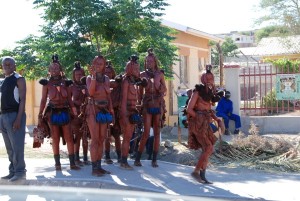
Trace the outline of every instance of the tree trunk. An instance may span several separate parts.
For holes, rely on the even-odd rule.
[[[224,59],[223,54],[220,44],[221,43],[218,43],[216,44],[219,55],[219,59],[220,75],[220,87],[224,87],[223,76],[224,78],[223,67],[223,57]]]

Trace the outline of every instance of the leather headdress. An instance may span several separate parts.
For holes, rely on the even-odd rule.
[[[209,73],[214,79],[214,75],[211,73],[212,65],[208,64],[207,66],[206,64],[206,72],[201,75],[201,80],[202,84],[206,85],[207,83],[207,77]]]
[[[116,75],[116,73],[114,69],[111,61],[109,60],[107,60],[106,64],[105,73],[110,79],[114,79]]]
[[[159,62],[155,54],[154,55],[154,50],[151,48],[150,47],[147,51],[148,54],[145,59],[144,64],[144,69],[147,70],[146,61],[148,57],[153,57],[155,60],[155,67],[157,71],[159,68]]]
[[[135,55],[133,55],[129,57],[129,60],[126,65],[125,70],[127,76],[128,76],[132,75],[134,70],[135,70],[137,64],[139,67],[138,63],[138,59],[140,59]]]
[[[85,77],[85,72],[83,68],[81,67],[81,63],[78,61],[77,60],[74,64],[73,73],[73,79],[75,82],[75,72],[77,71],[81,71],[83,77],[84,75]]]

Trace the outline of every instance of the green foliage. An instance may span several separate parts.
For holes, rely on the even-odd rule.
[[[221,44],[221,48],[222,50],[223,56],[234,56],[236,54],[235,52],[238,48],[236,44],[234,42],[230,37],[226,37],[224,42]],[[215,65],[219,65],[219,53],[216,47],[216,42],[210,41],[210,46],[214,46],[213,47],[211,50],[212,64]]]
[[[275,59],[266,58],[268,59],[264,59],[264,62],[269,62],[273,64],[274,66],[278,68],[278,72],[281,73],[298,73],[300,72],[299,70],[300,60],[290,60],[286,58],[277,59],[273,60]]]
[[[211,51],[211,64],[214,65],[219,65],[219,54],[216,48],[212,48]]]
[[[276,91],[277,90],[273,89],[267,93],[263,98],[262,105],[264,107],[269,108],[269,112],[271,110],[272,112],[272,108],[276,108],[278,105],[278,108],[285,107],[283,108],[287,108],[289,103],[289,101],[285,100],[281,101],[277,101],[276,98]]]
[[[51,61],[52,54],[56,53],[59,55],[60,61],[67,75],[70,76],[75,61],[80,61],[84,67],[89,64],[96,55],[101,54],[111,61],[116,69],[117,73],[123,72],[128,58],[131,54],[136,54],[140,57],[141,69],[144,69],[143,64],[143,59],[148,48],[153,48],[161,64],[161,68],[165,70],[167,76],[172,77],[172,72],[171,67],[173,63],[177,58],[176,54],[177,48],[169,42],[175,39],[175,31],[166,27],[161,26],[159,19],[165,6],[169,5],[163,0],[71,0],[34,0],[36,7],[44,9],[43,18],[47,24],[42,26],[43,35],[39,37],[31,36],[19,42],[19,46],[9,52],[2,52],[2,55],[10,55],[15,56],[20,68],[22,68],[26,76],[30,79],[35,79],[47,75],[47,68]]]
[[[286,27],[282,26],[268,26],[266,27],[265,27],[256,31],[255,33],[256,41],[258,42],[263,38],[271,37],[286,36],[290,34],[289,30]]]
[[[266,94],[263,98],[263,104],[261,104],[265,107],[269,107],[271,106],[276,107],[276,91],[277,90],[273,89],[271,91]]]
[[[286,28],[291,34],[292,35],[299,35],[300,33],[300,24],[299,17],[300,19],[299,5],[299,1],[297,0],[261,0],[259,6],[259,8],[266,14],[256,20],[256,24],[260,24],[265,23],[269,24],[278,25]]]
[[[229,56],[227,57],[234,56],[236,54],[235,51],[236,50],[238,49],[237,45],[236,45],[232,39],[233,38],[227,37],[226,37],[224,42],[223,42],[221,46],[223,53],[224,56]]]

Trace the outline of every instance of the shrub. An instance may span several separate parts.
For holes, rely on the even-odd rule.
[[[288,100],[285,100],[281,101],[276,100],[276,91],[274,88],[266,94],[262,99],[262,106],[268,109],[277,108],[278,105],[278,108],[287,108],[289,103],[291,107],[292,102],[291,104]]]

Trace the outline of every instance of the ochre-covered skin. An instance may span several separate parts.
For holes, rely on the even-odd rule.
[[[198,162],[197,166],[201,169],[205,169],[207,165],[209,156],[211,155],[213,150],[213,146],[216,141],[216,139],[210,127],[210,123],[212,122],[212,116],[213,112],[211,110],[211,100],[205,101],[200,95],[204,96],[209,97],[209,93],[207,93],[205,87],[200,87],[199,86],[200,90],[194,90],[190,101],[188,105],[187,112],[189,116],[188,122],[189,136],[188,140],[188,144],[191,149],[197,149],[201,148],[203,152]]]
[[[83,106],[88,96],[88,92],[85,83],[81,80],[84,78],[85,74],[83,67],[82,69],[79,62],[75,62],[75,67],[73,70],[73,85],[71,86],[71,90],[72,100],[76,109],[77,113],[77,114],[81,114],[86,111],[82,111],[80,110],[84,108]],[[85,124],[85,119],[76,117],[76,118],[72,119],[71,124],[72,134],[74,135],[75,141],[74,149],[75,155],[75,162],[80,165],[82,165],[82,163],[79,158],[80,145],[82,141],[84,161],[87,165],[88,140],[89,132],[86,132],[89,130],[86,130],[82,129],[84,122]]]
[[[73,138],[70,127],[70,121],[65,122],[60,125],[53,123],[53,116],[54,116],[63,112],[68,118],[70,120],[71,116],[77,115],[77,112],[71,99],[71,91],[69,86],[70,84],[63,76],[62,68],[58,62],[53,62],[49,67],[49,73],[50,77],[48,81],[43,85],[42,92],[42,96],[39,113],[39,121],[42,121],[42,118],[46,119],[50,128],[50,130],[52,141],[52,146],[55,159],[56,163],[56,169],[59,170],[61,169],[59,159],[59,145],[61,133],[65,144],[66,142],[70,160],[70,165],[71,169],[81,169],[75,165],[74,160],[74,145]],[[47,99],[49,100],[47,107],[46,108]]]
[[[101,56],[97,56],[92,62],[92,66],[89,69],[90,74],[87,78],[86,82],[88,91],[90,96],[86,108],[86,119],[89,129],[91,135],[91,139],[90,152],[93,169],[92,175],[99,176],[106,173],[110,173],[107,171],[102,169],[101,164],[101,160],[103,152],[103,145],[104,141],[107,136],[107,130],[110,123],[101,123],[96,121],[97,114],[103,114],[105,113],[114,116],[114,113],[111,100],[110,81],[108,77],[104,74],[105,70],[106,62],[105,58]]]
[[[201,78],[202,84],[196,85],[191,97],[187,106],[187,114],[189,135],[188,138],[188,144],[189,148],[198,150],[197,149],[201,148],[202,152],[196,165],[194,171],[192,175],[196,180],[202,183],[211,183],[206,180],[205,175],[205,170],[209,162],[209,158],[213,152],[213,146],[217,140],[212,131],[210,124],[213,119],[217,121],[220,128],[221,126],[221,121],[216,117],[214,113],[211,109],[212,103],[217,100],[214,83],[214,75],[209,71],[204,73]]]
[[[122,161],[121,160],[121,141],[120,137],[121,133],[121,129],[119,119],[119,110],[121,91],[121,80],[118,81],[117,78],[115,81],[116,73],[111,62],[109,61],[108,60],[105,70],[105,75],[109,77],[110,80],[111,96],[112,103],[115,116],[114,120],[114,124],[109,126],[109,131],[107,136],[105,140],[105,161],[108,165],[113,163],[110,156],[110,152],[111,136],[115,137],[114,138],[115,148],[116,154],[117,152],[118,162]]]
[[[120,117],[120,123],[123,135],[122,148],[122,152],[121,167],[125,169],[132,169],[132,167],[128,164],[127,160],[130,144],[130,140],[134,131],[135,127],[138,122],[133,122],[130,118],[134,116],[131,115],[135,115],[134,117],[139,117],[139,112],[137,107],[138,103],[138,90],[137,81],[140,75],[139,65],[137,61],[133,58],[126,64],[125,74],[121,86],[121,94]]]
[[[150,50],[149,48],[147,57],[145,59],[145,71],[141,72],[140,78],[147,80],[147,86],[140,86],[139,95],[139,99],[142,105],[142,112],[144,124],[144,132],[141,139],[135,163],[136,166],[141,166],[140,158],[150,133],[150,129],[152,126],[154,133],[154,143],[152,165],[154,167],[158,167],[157,162],[157,155],[159,150],[160,140],[160,131],[162,122],[162,118],[165,111],[164,97],[167,90],[163,72],[158,68],[158,61],[151,48]]]

